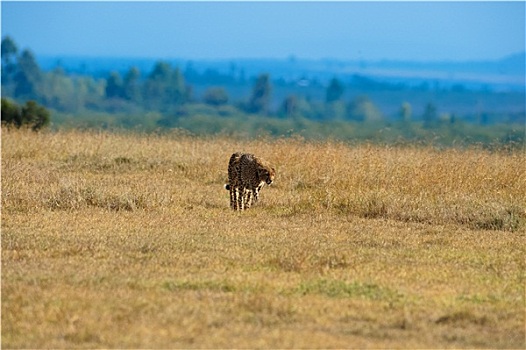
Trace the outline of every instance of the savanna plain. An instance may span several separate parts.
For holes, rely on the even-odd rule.
[[[35,132],[2,128],[2,265],[1,344],[3,348],[525,348],[525,238],[526,158],[523,150],[486,150],[481,147],[438,149],[431,146],[352,144],[330,141],[307,141],[297,138],[260,138],[196,137],[179,132],[164,135],[86,131]],[[252,152],[273,164],[277,173],[275,182],[261,191],[259,203],[243,213],[229,209],[229,194],[224,188],[229,157],[234,151]]]

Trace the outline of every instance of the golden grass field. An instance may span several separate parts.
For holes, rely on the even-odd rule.
[[[37,133],[3,128],[2,133],[2,348],[525,348],[525,299],[526,157],[523,151],[487,151],[479,148],[438,150],[428,146],[399,146],[351,145],[335,142],[309,142],[299,139],[232,140],[225,137],[196,138],[178,132],[169,135],[68,131]],[[277,176],[273,185],[262,190],[259,203],[246,212],[230,211],[228,191],[224,190],[229,157],[235,150],[254,153],[275,165]]]

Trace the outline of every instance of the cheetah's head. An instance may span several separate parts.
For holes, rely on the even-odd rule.
[[[258,171],[259,179],[269,185],[272,183],[275,177],[275,169],[271,167],[267,166],[263,166],[258,169]]]

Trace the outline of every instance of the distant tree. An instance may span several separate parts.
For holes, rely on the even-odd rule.
[[[37,131],[48,125],[50,122],[50,114],[48,110],[42,106],[39,105],[33,100],[26,102],[25,106],[23,106],[21,111],[22,123],[23,125],[27,125],[33,129],[31,130]]]
[[[425,109],[424,113],[422,117],[423,121],[423,127],[426,128],[432,128],[436,126],[438,120],[438,116],[436,107],[432,103],[428,103],[425,108]]]
[[[158,61],[145,82],[144,91],[144,97],[150,107],[159,109],[173,105],[179,105],[185,103],[189,96],[183,75],[178,68],[174,69],[166,62]]]
[[[179,68],[177,68],[171,73],[169,88],[168,92],[169,94],[169,98],[172,103],[178,104],[182,104],[186,102],[190,96],[190,94],[186,86],[184,77]]]
[[[369,98],[368,96],[363,95],[358,97],[350,103],[347,109],[348,119],[356,121],[364,121],[373,122],[380,121],[384,118],[380,110],[374,104]]]
[[[18,68],[14,78],[16,85],[14,93],[17,98],[29,98],[34,99],[38,97],[38,88],[42,78],[42,73],[32,52],[28,50],[24,50],[18,59]]]
[[[2,124],[15,125],[13,126],[20,127],[22,124],[21,115],[20,110],[17,104],[10,100],[5,98],[1,98],[1,118]]]
[[[1,73],[2,85],[7,84],[11,79],[16,70],[16,56],[18,52],[17,46],[12,38],[7,36],[2,39],[1,44],[1,60],[2,64],[1,69]]]
[[[160,106],[166,99],[168,92],[168,87],[172,70],[169,64],[166,62],[158,61],[155,65],[151,73],[150,73],[144,86],[144,96],[150,107],[154,107],[160,108]]]
[[[292,117],[298,113],[299,105],[297,96],[293,95],[288,95],[284,100],[281,106],[281,113],[288,117]]]
[[[250,98],[248,107],[248,111],[252,113],[257,113],[268,114],[269,110],[271,94],[271,89],[270,78],[269,74],[262,74],[258,76],[258,77],[253,87],[252,94]]]
[[[17,127],[26,126],[30,127],[32,130],[37,131],[48,125],[50,122],[50,112],[42,106],[37,104],[34,100],[27,101],[25,105],[21,108],[15,103],[7,99],[3,98],[1,100],[1,119],[4,124],[13,125]]]
[[[228,95],[225,89],[221,87],[211,87],[206,90],[204,94],[203,99],[205,103],[214,106],[219,106],[224,105],[228,103]]]
[[[344,86],[337,78],[333,78],[330,82],[328,88],[327,86],[326,95],[326,101],[327,103],[331,103],[340,100],[343,95],[344,91]]]
[[[2,39],[1,44],[1,51],[2,63],[7,62],[14,61],[15,58],[18,51],[17,45],[16,44],[12,38],[8,36],[6,36]]]
[[[124,77],[123,86],[123,97],[128,100],[133,102],[140,103],[142,99],[141,87],[140,78],[140,70],[136,67],[131,67]]]
[[[401,105],[398,116],[400,120],[401,121],[406,122],[410,122],[412,117],[412,107],[410,103],[406,102],[405,102]]]
[[[106,83],[105,94],[107,98],[123,98],[124,96],[123,85],[122,79],[119,73],[114,71],[115,72],[111,72],[109,77],[107,78]]]
[[[85,107],[93,109],[100,109],[104,105],[106,82],[102,79],[96,80],[88,76],[84,76],[82,77],[78,77],[70,78],[70,82],[66,84],[73,84],[73,92],[67,100],[67,105],[70,111],[74,111]]]
[[[41,102],[45,104],[48,107],[63,111],[69,109],[71,110],[73,106],[76,106],[75,102],[80,99],[82,94],[77,91],[74,86],[73,81],[64,71],[62,67],[57,67],[50,72],[45,73],[42,83],[42,87],[40,96]]]

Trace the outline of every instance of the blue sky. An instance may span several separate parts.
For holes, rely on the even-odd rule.
[[[21,48],[29,48],[38,55],[87,55],[91,56],[202,59],[257,58],[286,58],[292,55],[300,58],[315,59],[324,58],[378,60],[382,59],[405,60],[479,60],[496,59],[525,50],[525,2],[256,2],[19,2],[1,1],[2,36],[10,35]]]

